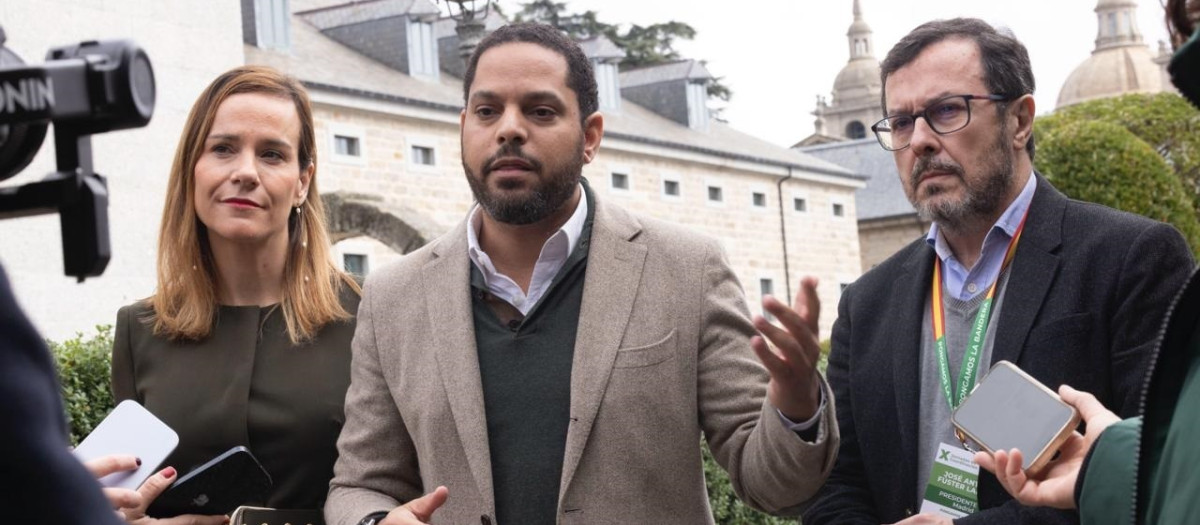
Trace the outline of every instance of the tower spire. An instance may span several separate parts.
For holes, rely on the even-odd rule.
[[[1131,45],[1143,45],[1143,40],[1136,19],[1137,4],[1136,0],[1098,0],[1095,10],[1098,21],[1098,27],[1095,51],[1107,48]]]
[[[854,20],[848,30],[847,34],[850,52],[850,60],[873,57],[873,32],[863,18],[861,4],[860,0],[853,0],[853,12]]]

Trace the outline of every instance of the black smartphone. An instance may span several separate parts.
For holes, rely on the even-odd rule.
[[[1057,394],[1008,361],[999,361],[951,415],[952,424],[989,452],[1019,448],[1024,455],[1022,468],[1035,473],[1049,461],[1060,446],[1079,424],[1080,416],[1074,408],[1061,400]]]
[[[265,503],[272,486],[271,478],[258,461],[245,446],[237,446],[223,453],[180,478],[151,503],[146,514],[156,518],[172,517],[185,514],[214,515],[230,513],[241,505],[261,505]]]

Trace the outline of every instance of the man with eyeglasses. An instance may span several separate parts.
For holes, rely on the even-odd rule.
[[[835,396],[842,441],[834,471],[803,519],[805,525],[837,523],[1077,523],[1079,518],[1056,510],[1021,507],[989,473],[945,475],[948,457],[970,457],[949,423],[952,409],[994,362],[1008,359],[1052,389],[1065,382],[1095,394],[1103,403],[1127,416],[1136,413],[1145,363],[1168,304],[1194,267],[1190,251],[1180,234],[1168,225],[1096,205],[1068,199],[1033,169],[1034,82],[1026,48],[1016,39],[977,19],[931,21],[913,30],[893,48],[881,66],[884,118],[872,127],[882,147],[892,151],[906,195],[922,217],[933,222],[929,232],[853,283],[841,296],[827,375]]]

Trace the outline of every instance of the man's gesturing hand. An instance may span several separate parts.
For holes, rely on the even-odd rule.
[[[392,510],[379,525],[416,525],[427,524],[435,511],[439,509],[448,499],[448,488],[439,485],[434,491]]]
[[[819,406],[819,385],[816,366],[820,356],[820,349],[818,337],[818,320],[820,304],[816,291],[817,279],[810,276],[802,278],[792,309],[769,295],[763,298],[763,307],[778,320],[782,328],[773,325],[761,316],[755,315],[753,322],[755,327],[762,335],[751,338],[751,346],[770,373],[770,382],[768,388],[768,399],[785,416],[794,422],[802,422],[812,418]]]

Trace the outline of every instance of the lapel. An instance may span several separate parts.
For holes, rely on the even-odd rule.
[[[429,325],[426,329],[432,336],[433,346],[427,350],[435,354],[444,389],[447,395],[456,428],[471,472],[476,481],[481,496],[487,507],[494,510],[494,498],[486,420],[476,345],[470,293],[470,262],[466,235],[467,221],[463,221],[432,248],[432,258],[422,269],[422,275],[431,276],[424,281],[423,289]]]
[[[1045,298],[1058,271],[1060,263],[1058,253],[1062,243],[1062,225],[1067,199],[1042,177],[1035,173],[1037,188],[1031,203],[1025,228],[1015,256],[999,314],[993,351],[992,363],[1005,360],[1017,363],[1034,322],[1045,303]]]
[[[632,216],[619,208],[606,206],[598,197],[594,201],[596,208],[592,231],[572,365],[570,396],[571,422],[567,436],[560,490],[560,504],[577,469],[604,394],[620,344],[630,319],[647,252],[646,246],[632,241],[641,231],[640,223]]]
[[[930,293],[935,252],[922,237],[904,264],[902,273],[896,277],[892,287],[894,299],[884,304],[895,305],[895,315],[889,315],[885,312],[880,318],[885,335],[885,341],[893,341],[891,377],[880,377],[884,381],[891,380],[896,405],[893,414],[896,419],[895,426],[881,426],[881,428],[898,428],[900,463],[899,481],[906,486],[915,485],[917,477],[916,466],[917,450],[921,363],[921,338],[927,299]],[[886,410],[881,417],[889,417]],[[888,441],[894,436],[885,436]],[[888,392],[886,387],[880,391]]]

